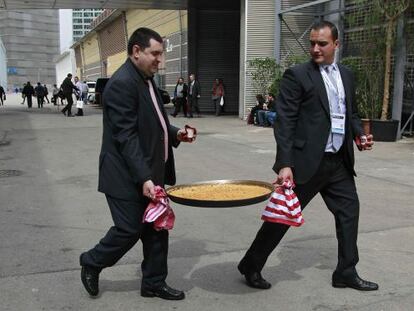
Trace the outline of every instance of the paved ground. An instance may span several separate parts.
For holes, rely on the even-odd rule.
[[[302,228],[292,228],[278,249],[270,258],[263,274],[274,286],[266,292],[246,287],[235,266],[252,240],[261,222],[260,215],[263,205],[224,209],[206,209],[174,205],[177,218],[175,228],[171,233],[168,283],[186,291],[187,299],[178,303],[139,297],[141,245],[137,246],[114,267],[104,270],[101,276],[101,296],[97,299],[89,299],[80,282],[79,254],[94,245],[112,223],[103,195],[97,192],[97,163],[101,137],[101,111],[87,106],[84,117],[66,118],[53,107],[29,110],[19,103],[20,99],[10,95],[4,107],[0,107],[0,170],[19,170],[23,174],[13,177],[0,177],[0,310],[219,310],[411,310],[414,303],[414,242],[413,210],[414,188],[414,140],[407,139],[394,143],[375,143],[375,151],[356,154],[358,176],[357,181],[361,202],[360,233],[359,238],[360,262],[358,269],[361,275],[380,284],[380,291],[363,293],[350,289],[333,289],[329,282],[336,263],[336,245],[333,218],[318,196],[304,212],[306,222]],[[217,179],[250,179],[271,181],[273,177],[271,169],[275,155],[275,145],[271,129],[248,126],[235,117],[207,117],[192,119],[190,123],[199,129],[198,141],[193,145],[182,145],[176,152],[178,183]],[[181,126],[190,121],[177,117],[172,123]]]

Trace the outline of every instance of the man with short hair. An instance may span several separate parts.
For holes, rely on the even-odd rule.
[[[32,97],[35,93],[34,89],[29,80],[24,87],[22,91],[23,98],[23,102],[24,104],[24,100],[27,99],[27,102],[28,108],[32,108]]]
[[[198,103],[198,99],[201,97],[200,92],[200,85],[194,74],[190,74],[190,82],[188,88],[188,104],[189,102],[188,113],[190,118],[193,118],[193,110],[195,110],[197,114],[198,117],[200,117],[200,111]]]
[[[180,300],[185,298],[184,292],[169,287],[166,283],[167,272],[168,230],[155,231],[153,223],[143,223],[144,212],[150,202],[155,199],[156,186],[172,185],[176,182],[173,151],[172,147],[177,147],[181,141],[190,142],[185,129],[178,129],[169,123],[163,104],[161,95],[153,80],[154,75],[158,70],[163,55],[163,40],[157,32],[147,28],[139,28],[131,36],[128,43],[128,59],[112,76],[106,84],[103,95],[103,136],[99,167],[99,191],[105,193],[114,223],[107,233],[93,249],[81,254],[80,263],[82,267],[81,278],[85,288],[92,297],[99,294],[99,274],[103,268],[112,266],[141,239],[143,246],[141,297],[157,297],[170,300]]]
[[[6,94],[4,89],[0,84],[0,105],[4,105],[4,102],[3,102],[6,98]]]
[[[73,83],[71,79],[72,79],[72,74],[68,72],[67,76],[62,83],[61,86],[62,91],[63,95],[67,101],[67,105],[61,110],[62,114],[66,115],[66,110],[67,112],[67,116],[69,117],[73,117],[71,110],[73,103],[73,96],[72,98],[73,91],[79,91],[79,90]]]
[[[336,227],[336,235],[338,242],[338,262],[332,277],[332,287],[348,287],[363,291],[378,290],[378,284],[360,279],[355,268],[359,259],[357,246],[359,203],[355,182],[353,140],[365,142],[358,145],[360,150],[372,149],[372,135],[364,135],[358,115],[353,75],[349,69],[335,62],[335,52],[339,45],[337,27],[326,20],[313,25],[310,34],[310,49],[311,61],[287,69],[283,76],[276,107],[277,114],[274,129],[277,146],[276,162],[273,169],[278,175],[276,183],[281,186],[286,180],[296,183],[295,191],[303,209],[311,201],[316,194],[320,193],[328,208],[334,215]],[[272,285],[264,279],[260,273],[268,257],[276,247],[290,226],[274,222],[264,222],[251,246],[238,266],[239,271],[243,274],[249,286],[262,289],[269,289]]]
[[[81,87],[81,91],[82,93],[81,98],[85,106],[86,105],[88,104],[88,94],[89,90],[86,80],[84,80]]]
[[[37,98],[38,109],[39,108],[43,108],[45,92],[44,87],[40,84],[42,83],[38,82],[37,85],[34,90],[35,90],[35,94]]]

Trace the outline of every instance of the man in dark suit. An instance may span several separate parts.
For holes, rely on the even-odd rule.
[[[72,95],[74,90],[79,92],[79,90],[73,83],[71,79],[72,79],[72,74],[68,72],[67,76],[62,83],[60,87],[62,90],[63,95],[67,101],[67,105],[60,111],[65,115],[67,110],[67,116],[69,117],[73,117],[71,110],[73,103],[73,99]]]
[[[338,264],[332,276],[332,286],[337,287],[348,287],[360,290],[377,290],[379,285],[359,278],[355,267],[358,261],[357,239],[358,229],[359,203],[354,180],[355,173],[354,166],[353,139],[360,138],[364,145],[360,145],[361,150],[372,148],[372,135],[364,136],[357,113],[357,105],[355,98],[354,80],[351,72],[345,67],[334,62],[335,52],[339,45],[337,27],[329,22],[323,21],[313,25],[310,35],[310,52],[312,61],[290,68],[284,73],[276,106],[277,114],[274,130],[277,146],[276,162],[273,168],[278,175],[276,184],[282,184],[286,179],[296,182],[295,190],[303,209],[316,194],[320,193],[328,208],[334,214],[338,244]],[[272,286],[260,274],[268,257],[278,244],[288,229],[287,225],[269,222],[264,222],[251,246],[238,266],[239,271],[244,275],[248,285],[255,288],[267,289]]]
[[[106,84],[103,95],[103,134],[99,165],[99,191],[105,193],[114,223],[107,233],[95,247],[80,255],[81,277],[84,287],[92,297],[99,294],[98,284],[100,270],[113,265],[141,239],[143,246],[143,251],[141,295],[145,297],[158,297],[171,300],[182,300],[185,296],[183,292],[169,287],[165,282],[167,275],[168,230],[155,231],[152,223],[143,223],[143,214],[151,199],[155,198],[155,185],[174,184],[176,180],[172,146],[177,147],[180,141],[192,142],[186,136],[186,131],[170,125],[162,102],[162,98],[153,80],[153,75],[157,72],[163,52],[163,41],[159,34],[147,28],[139,28],[132,35],[128,43],[128,59],[114,74]]]
[[[28,108],[32,108],[32,97],[35,93],[34,89],[29,80],[26,85],[24,87],[22,91],[22,95],[24,95],[24,99],[26,99],[27,97],[27,100]],[[24,100],[23,99],[23,104],[24,102]]]
[[[0,84],[0,105],[3,105],[4,104],[3,101],[4,100],[6,99],[6,94],[4,89]]]
[[[200,85],[194,74],[190,74],[190,82],[188,88],[188,101],[189,105],[188,110],[189,117],[192,118],[193,116],[193,110],[195,110],[197,114],[198,117],[200,117],[200,111],[198,103],[198,99],[201,97],[200,90]]]
[[[42,83],[38,82],[36,87],[35,88],[35,94],[37,98],[38,109],[39,108],[43,108],[44,100],[45,93],[44,88],[41,84]]]

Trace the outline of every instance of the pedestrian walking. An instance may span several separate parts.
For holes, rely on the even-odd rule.
[[[213,106],[215,110],[215,115],[218,116],[222,113],[222,111],[224,103],[224,85],[222,79],[220,79],[216,78],[213,84],[212,91],[212,96]]]
[[[57,84],[54,84],[53,87],[52,92],[52,96],[51,100],[54,105],[58,105],[59,104],[58,100],[59,102],[59,87],[58,89]]]
[[[48,96],[49,92],[48,94],[48,89],[46,85],[46,84],[43,85],[44,91],[44,97],[49,105],[50,103]]]
[[[32,108],[32,97],[35,93],[34,89],[29,80],[24,87],[22,91],[22,95],[24,95],[24,97],[23,99],[27,99],[27,102],[28,108]],[[24,104],[24,100],[23,101]]]
[[[71,110],[73,103],[73,92],[75,91],[79,91],[79,90],[72,82],[72,74],[68,73],[66,78],[64,80],[61,85],[62,92],[64,97],[67,101],[67,105],[63,108],[61,112],[66,116],[66,111],[68,117],[73,117]]]
[[[174,156],[172,147],[177,147],[180,141],[190,142],[185,129],[179,129],[170,125],[162,102],[162,98],[154,82],[153,78],[158,69],[164,49],[162,37],[152,29],[140,28],[131,34],[128,44],[128,59],[112,76],[106,85],[103,95],[103,135],[99,169],[99,183],[98,190],[105,193],[114,224],[96,246],[80,256],[82,282],[89,295],[96,296],[99,292],[99,275],[102,269],[112,266],[120,259],[141,239],[143,246],[144,259],[142,263],[141,297],[157,297],[170,300],[180,300],[185,298],[184,292],[169,287],[166,283],[167,272],[168,230],[156,230],[153,223],[143,223],[144,212],[149,204],[156,197],[156,186],[164,187],[165,184],[175,184]]]
[[[191,74],[189,78],[190,78],[188,100],[189,107],[188,108],[188,113],[190,118],[193,118],[193,109],[196,112],[198,117],[200,117],[200,111],[198,103],[199,98],[201,97],[200,91],[200,84],[196,78],[195,74]]]
[[[44,89],[40,82],[38,82],[37,85],[34,90],[35,91],[35,95],[37,98],[38,109],[39,108],[43,108],[44,99],[45,93]]]
[[[0,105],[3,106],[4,104],[5,99],[6,101],[6,93],[3,87],[0,84]]]
[[[353,139],[363,141],[365,145],[358,145],[361,150],[372,148],[372,135],[366,136],[362,129],[355,101],[355,87],[352,72],[347,68],[335,62],[335,51],[339,46],[338,31],[335,25],[327,21],[320,21],[313,25],[310,32],[310,53],[312,60],[286,70],[281,81],[280,91],[276,106],[277,114],[274,129],[277,146],[276,162],[273,168],[277,175],[277,184],[281,185],[287,181],[296,183],[295,192],[303,209],[319,193],[334,216],[338,243],[338,262],[332,277],[332,286],[340,288],[348,287],[363,291],[378,290],[378,284],[360,278],[355,267],[359,261],[357,243],[359,211],[359,202],[355,182]],[[249,286],[261,289],[269,289],[272,285],[262,277],[261,272],[269,256],[289,229],[288,225],[266,221],[262,225],[250,247],[238,266],[239,271],[243,274]]]
[[[184,115],[186,118],[187,116],[187,99],[188,87],[185,82],[184,84],[184,80],[181,76],[178,80],[174,90],[174,94],[173,101],[175,107],[174,111],[171,115],[175,118],[180,111],[182,107]]]
[[[89,90],[88,85],[86,81],[83,81],[82,86],[82,94],[81,98],[85,106],[86,105],[88,104],[88,94]]]

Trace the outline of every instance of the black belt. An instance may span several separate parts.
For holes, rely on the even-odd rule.
[[[342,153],[340,152],[335,152],[337,153],[331,152],[325,152],[324,154],[324,158],[332,158],[341,157],[342,155]]]

